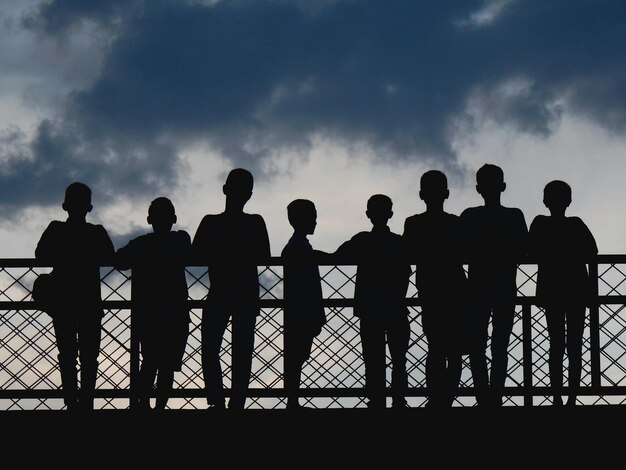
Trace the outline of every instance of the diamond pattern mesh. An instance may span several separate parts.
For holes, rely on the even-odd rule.
[[[35,276],[50,269],[39,266],[32,260],[2,260],[0,274],[0,410],[63,409],[52,322],[47,314],[33,309],[30,292]],[[314,408],[348,408],[363,407],[364,368],[361,354],[358,325],[351,306],[356,270],[354,266],[321,266],[323,292],[327,302],[328,323],[315,341],[310,361],[304,367],[302,376],[303,402]],[[618,263],[605,254],[598,268],[599,307],[588,311],[584,340],[582,385],[585,390],[578,400],[582,404],[624,403],[626,392],[620,388],[626,386],[626,322],[623,294],[626,289],[626,261]],[[505,405],[517,406],[549,404],[548,339],[543,310],[532,305],[537,268],[531,264],[521,264],[518,271],[519,304],[509,347],[509,367]],[[103,267],[101,271],[102,291],[106,312],[102,327],[102,344],[95,406],[99,409],[127,409],[130,405],[131,363],[140,359],[131,357],[130,273]],[[247,408],[284,408],[283,387],[283,356],[282,267],[278,258],[273,265],[258,268],[263,308],[257,323],[255,350]],[[182,370],[175,375],[175,397],[170,400],[169,407],[179,409],[204,409],[200,332],[201,306],[209,287],[206,268],[190,266],[187,271],[192,322]],[[425,362],[428,345],[422,330],[420,309],[413,274],[408,296],[412,329],[407,364],[409,376],[409,404],[414,407],[425,405]],[[454,406],[474,406],[469,358],[465,355],[459,395]],[[221,355],[225,387],[230,387],[231,336],[228,328],[222,344]],[[528,315],[528,333],[524,339],[524,315]],[[591,328],[593,315],[597,315],[597,330]],[[391,370],[388,366],[388,384],[391,379]],[[525,401],[524,394],[530,394],[530,401]]]

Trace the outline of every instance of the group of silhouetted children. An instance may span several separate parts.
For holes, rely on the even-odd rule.
[[[515,317],[517,265],[527,256],[538,263],[536,304],[545,309],[550,344],[549,367],[554,406],[562,405],[564,353],[569,354],[568,406],[576,402],[581,373],[582,343],[586,309],[594,295],[586,265],[598,251],[594,237],[581,219],[564,215],[571,201],[571,188],[564,181],[552,181],[545,186],[543,201],[551,215],[537,215],[528,230],[522,210],[503,206],[500,198],[506,186],[502,169],[487,163],[476,172],[476,188],[485,204],[467,209],[458,216],[443,210],[449,192],[446,174],[437,170],[425,171],[420,180],[419,196],[427,210],[406,218],[402,235],[391,232],[387,222],[393,215],[392,200],[382,193],[369,197],[365,212],[373,228],[357,233],[331,253],[315,250],[307,238],[315,232],[318,217],[314,202],[297,198],[287,205],[287,216],[294,232],[281,253],[284,269],[284,380],[288,409],[302,409],[299,399],[302,369],[311,355],[313,342],[327,323],[319,269],[319,264],[346,264],[357,266],[353,311],[358,320],[365,374],[365,388],[368,408],[386,409],[386,348],[391,356],[391,396],[393,408],[407,408],[407,355],[411,333],[407,296],[412,264],[416,266],[416,284],[421,307],[422,327],[427,339],[426,380],[429,407],[443,408],[452,406],[461,377],[463,355],[468,355],[478,406],[501,406],[508,367],[508,348]],[[98,365],[101,321],[104,314],[101,301],[99,266],[109,264],[132,273],[131,301],[133,334],[138,335],[142,358],[138,381],[140,409],[148,409],[156,379],[156,409],[165,409],[172,390],[175,372],[181,369],[190,323],[185,267],[191,264],[207,265],[210,285],[201,320],[201,357],[207,404],[216,409],[226,408],[220,353],[223,337],[230,321],[232,336],[231,388],[228,409],[244,409],[250,379],[257,318],[261,310],[257,267],[268,263],[271,257],[268,232],[263,216],[243,212],[254,188],[251,172],[238,168],[230,172],[223,187],[226,207],[222,213],[205,215],[192,239],[186,231],[172,229],[178,219],[172,201],[160,196],[150,203],[147,220],[153,231],[135,238],[116,251],[104,227],[86,222],[86,216],[91,210],[91,190],[78,181],[67,187],[62,208],[69,214],[66,222],[52,221],[41,237],[34,255],[52,266],[56,289],[64,303],[48,311],[53,319],[65,403],[68,409],[92,409]],[[487,345],[491,341],[491,364],[488,368]],[[77,378],[77,359],[80,363],[80,389]]]

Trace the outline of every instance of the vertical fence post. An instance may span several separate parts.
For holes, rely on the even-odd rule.
[[[139,372],[139,340],[136,331],[135,325],[133,325],[134,317],[131,307],[130,312],[130,405],[129,403],[131,409],[137,409],[139,400],[138,400]]]
[[[590,344],[591,386],[594,388],[601,386],[600,353],[600,337],[599,314],[599,297],[598,288],[599,284],[598,269],[598,262],[597,259],[589,263],[589,274],[591,282],[591,293],[592,301],[589,308]]]
[[[522,333],[523,355],[523,374],[524,406],[533,406],[533,384],[532,382],[533,378],[532,365],[533,367],[532,356],[532,319],[531,315],[532,311],[530,302],[524,302],[522,305]]]

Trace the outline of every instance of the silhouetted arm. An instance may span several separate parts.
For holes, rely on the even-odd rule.
[[[545,217],[540,215],[535,217],[531,223],[529,230],[528,236],[527,249],[527,255],[534,258],[542,258],[541,241],[541,225]]]
[[[201,263],[208,264],[209,260],[208,259],[209,246],[211,243],[211,235],[210,220],[208,216],[205,216],[201,221],[196,231],[192,241],[190,256],[195,263]]]
[[[267,229],[266,224],[264,220],[261,216],[257,216],[257,221],[258,225],[257,230],[257,246],[258,250],[257,253],[259,264],[265,263],[269,261],[271,257],[271,253],[269,235]]]
[[[52,262],[55,260],[58,255],[57,238],[55,235],[58,222],[52,221],[47,227],[42,234],[35,250],[35,258],[41,261]]]
[[[114,259],[114,267],[118,270],[127,270],[132,268],[134,255],[135,252],[133,240],[132,240],[124,246],[117,250]]]
[[[354,237],[350,238],[352,239],[346,241],[339,246],[335,252],[331,255],[333,258],[335,263],[340,264],[357,264],[359,252],[357,244]]]
[[[113,264],[115,255],[115,249],[113,244],[106,230],[102,225],[98,225],[99,236],[100,238],[98,258],[101,265],[109,264]]]
[[[581,247],[582,254],[587,258],[597,255],[599,251],[595,238],[590,230],[581,218],[577,218],[580,226]]]
[[[181,257],[185,265],[186,266],[191,264],[193,255],[192,250],[192,241],[190,236],[188,232],[184,231],[178,231],[179,235],[181,239]]]
[[[517,209],[517,225],[518,223],[517,232],[517,254],[518,260],[520,260],[525,257],[526,257],[528,249],[528,242],[529,230],[527,225],[525,219],[523,212],[519,209]]]

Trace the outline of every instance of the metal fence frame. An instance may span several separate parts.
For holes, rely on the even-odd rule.
[[[63,409],[55,346],[49,317],[34,308],[30,292],[36,274],[51,270],[48,266],[33,259],[0,259],[0,410]],[[320,266],[323,273],[324,302],[330,320],[325,331],[315,342],[312,360],[304,368],[301,392],[308,405],[317,408],[357,408],[365,406],[363,369],[358,334],[358,325],[351,313],[355,266],[325,264]],[[590,262],[589,271],[596,287],[595,302],[588,310],[584,341],[583,372],[579,403],[585,405],[626,403],[626,320],[622,313],[626,300],[626,255],[602,254]],[[130,312],[130,273],[102,266],[103,305],[107,314],[103,323],[103,346],[96,395],[98,408],[124,409],[133,407],[135,378],[140,362],[140,351],[132,332],[132,316]],[[537,264],[525,259],[518,267],[518,311],[509,349],[509,372],[505,392],[505,406],[541,406],[550,404],[550,390],[547,369],[547,335],[543,321],[543,310],[535,306],[534,291]],[[259,365],[254,369],[247,404],[248,408],[283,408],[285,403],[282,373],[282,260],[275,256],[268,264],[259,267],[262,315],[257,324],[258,333],[254,359]],[[205,409],[201,367],[199,361],[199,315],[208,287],[205,266],[189,266],[187,270],[192,320],[185,370],[177,374],[171,408]],[[422,407],[427,402],[424,369],[427,344],[421,326],[420,303],[412,274],[407,304],[410,308],[412,335],[407,367],[410,378],[408,396],[411,407]],[[463,375],[454,406],[475,406],[475,401],[468,360],[465,356]],[[230,369],[230,343],[227,338],[222,346],[222,359],[226,385]]]

